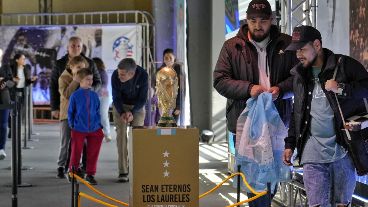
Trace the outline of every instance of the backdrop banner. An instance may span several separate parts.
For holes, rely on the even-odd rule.
[[[88,58],[99,57],[104,61],[110,79],[112,73],[116,68],[119,61],[124,58],[130,57],[136,60],[137,64],[141,64],[142,48],[142,32],[140,25],[131,24],[127,25],[103,25],[85,25],[61,26],[6,26],[0,27],[0,47],[4,52],[2,65],[11,64],[11,60],[17,52],[26,55],[26,63],[30,65],[32,69],[32,75],[39,77],[33,85],[32,92],[33,105],[50,105],[50,94],[49,87],[51,72],[54,67],[56,60],[67,54],[67,47],[69,38],[73,36],[78,36],[82,39],[83,47],[83,52]],[[111,87],[108,83],[110,94],[111,98]]]

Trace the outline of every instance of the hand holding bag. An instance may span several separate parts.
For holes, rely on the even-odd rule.
[[[368,121],[368,105],[366,97],[364,100],[365,106],[367,113],[360,114],[349,118],[346,121],[343,115],[340,104],[337,97],[336,92],[334,94],[342,121],[343,121],[344,129],[342,129],[343,133],[343,137],[346,144],[348,152],[352,160],[358,175],[360,176],[368,174],[368,127],[366,126]],[[340,65],[342,57],[340,57],[334,72],[333,79],[335,79],[338,67]]]

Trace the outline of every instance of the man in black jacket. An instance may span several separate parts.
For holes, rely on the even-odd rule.
[[[246,101],[252,97],[256,97],[263,92],[268,92],[272,93],[275,105],[285,125],[288,125],[290,119],[292,100],[291,101],[292,78],[290,74],[290,69],[298,62],[294,53],[284,51],[291,41],[291,37],[285,34],[280,33],[275,25],[272,25],[272,13],[270,4],[265,0],[252,0],[249,4],[247,11],[247,24],[242,26],[236,36],[226,41],[223,46],[218,59],[214,73],[214,87],[220,94],[227,98],[226,116],[227,118],[227,127],[230,132],[235,133],[237,119],[246,106]],[[267,206],[270,201],[265,197],[261,197],[255,201],[248,204],[251,206]]]
[[[293,86],[294,96],[293,114],[290,124],[289,133],[285,141],[285,149],[283,157],[284,164],[291,165],[291,159],[294,149],[297,148],[297,157],[303,166],[303,180],[307,195],[309,206],[347,206],[351,201],[355,186],[355,170],[349,155],[344,148],[342,133],[343,124],[335,96],[336,94],[345,118],[365,111],[363,98],[368,96],[368,74],[362,64],[350,57],[335,54],[331,51],[322,47],[322,40],[320,32],[311,26],[302,26],[294,28],[291,45],[286,49],[296,51],[297,57],[301,63],[293,68],[291,72],[294,76]]]
[[[58,80],[60,76],[65,69],[67,65],[69,60],[74,57],[81,55],[88,61],[89,67],[93,73],[93,86],[92,84],[94,90],[98,90],[101,85],[101,78],[97,69],[94,62],[90,59],[86,57],[82,54],[82,49],[83,47],[81,38],[75,36],[70,38],[67,47],[68,53],[60,59],[56,61],[55,67],[52,72],[51,76],[50,87],[50,101],[52,116],[56,118],[59,118],[60,101],[60,97]],[[64,170],[68,169],[68,149],[69,143],[66,143],[68,139],[65,138],[65,133],[69,133],[66,131],[61,124],[61,142],[59,156],[57,163],[58,163],[57,176],[59,178],[65,178]]]

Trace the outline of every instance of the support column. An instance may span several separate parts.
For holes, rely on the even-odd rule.
[[[187,0],[187,24],[188,22],[187,42],[188,72],[189,78],[191,106],[191,115],[192,125],[197,127],[201,130],[207,129],[211,129],[212,109],[212,69],[211,58],[212,48],[211,44],[212,34],[212,0]]]
[[[225,40],[225,1],[213,1],[212,10],[212,71],[214,70],[219,56],[219,54]],[[226,141],[226,112],[225,114],[226,108],[226,98],[221,95],[212,87],[212,129],[215,135],[215,142],[222,142]],[[210,80],[213,82],[213,79]]]

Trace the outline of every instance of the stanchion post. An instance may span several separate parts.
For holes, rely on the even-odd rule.
[[[271,183],[269,182],[267,182],[267,193],[269,204],[268,206],[271,207],[272,200],[271,202],[272,199],[271,196]]]
[[[23,145],[23,149],[30,149],[27,146],[27,141],[28,137],[27,132],[27,112],[26,114],[25,112],[24,117],[21,115],[19,115],[22,121],[23,121],[24,127],[24,132]],[[27,109],[26,105],[24,105],[20,104],[20,113],[18,114],[22,114],[21,111],[22,113],[21,109],[22,110],[26,111]],[[22,125],[21,123],[20,129],[22,129]],[[22,108],[25,107],[24,109]],[[24,104],[24,101],[23,102]]]
[[[33,107],[32,96],[32,92],[33,84],[31,84],[28,88],[28,96],[27,111],[28,119],[27,129],[28,141],[40,141],[37,139],[32,138],[32,135],[37,135],[37,133],[33,133]],[[33,148],[32,146],[31,149]]]
[[[31,184],[23,183],[22,182],[22,174],[21,176],[22,164],[21,145],[21,133],[22,115],[22,111],[21,113],[22,108],[20,100],[22,100],[21,98],[23,94],[20,92],[16,92],[16,97],[15,95],[16,100],[16,104],[15,104],[17,112],[17,126],[14,128],[16,128],[18,133],[17,134],[16,144],[17,154],[17,170],[18,174],[17,177],[18,187],[29,187],[33,186]],[[26,169],[32,169],[30,168],[23,168]]]
[[[38,133],[35,133],[33,129],[34,129],[33,127],[33,103],[31,102],[32,104],[30,104],[30,127],[29,131],[30,129],[30,135],[38,135]],[[32,99],[32,90],[30,90],[30,96]],[[31,140],[36,141],[38,141],[38,139],[32,139],[31,137]]]
[[[23,110],[20,112],[25,112],[24,118],[22,118],[22,120],[24,124],[24,140],[23,149],[33,149],[33,147],[31,147],[27,146],[27,141],[31,139],[31,134],[29,125],[30,121],[29,110],[30,102],[29,91],[30,87],[26,87],[23,91],[23,99],[21,104],[19,104],[24,106],[21,106],[20,110]],[[25,108],[22,108],[23,107]]]
[[[29,87],[25,87],[24,90],[24,98],[23,103],[24,111],[23,109],[24,113],[24,139],[27,140],[29,139],[29,134],[27,133],[28,131],[28,123],[29,119],[28,121],[29,116],[28,112],[29,104]],[[24,150],[26,147],[26,145],[25,143]],[[25,141],[26,144],[27,143],[26,141]]]
[[[75,203],[75,207],[80,207],[78,205],[79,191],[79,184],[77,181],[76,185],[75,194],[75,200],[74,198]]]
[[[31,127],[32,123],[31,114],[32,113],[31,108],[33,104],[32,103],[32,95],[31,97],[33,85],[32,83],[28,88],[28,95],[27,112],[27,121],[28,119],[27,126],[27,134],[29,142],[31,140],[31,136],[32,132]]]
[[[18,113],[17,114],[17,132],[18,130],[16,141],[17,139],[17,148],[16,146],[17,152],[17,160],[18,168],[17,166],[18,176],[17,180],[19,186],[22,182],[21,175],[22,162],[21,153],[21,135],[22,115],[21,110],[22,110],[21,98],[20,100],[21,94],[22,93],[18,92],[16,94],[16,109]]]
[[[71,200],[71,207],[74,207],[75,199],[75,187],[74,189],[75,185],[74,170],[74,166],[72,169],[73,176],[72,174],[72,185]],[[67,176],[70,176],[68,171]]]
[[[240,182],[241,178],[240,173],[237,177],[237,203],[240,202]],[[241,171],[241,165],[237,165],[237,170],[239,174]]]
[[[12,177],[12,207],[18,207],[17,190],[18,185],[17,180],[18,177],[17,172],[18,174],[17,165],[17,139],[17,131],[16,127],[17,119],[16,121],[17,115],[17,106],[16,108],[17,102],[17,98],[15,98],[15,102],[12,108],[11,113],[11,127],[12,147],[12,159],[11,163]]]
[[[21,121],[21,123],[19,127],[20,131],[21,132],[22,126],[23,123],[24,125],[24,130],[23,149],[27,149],[27,133],[26,135],[27,129],[26,131],[27,126],[27,112],[26,112],[27,108],[26,106],[27,102],[27,87],[25,87],[24,89],[23,87],[23,92],[20,104],[19,105],[19,117]],[[23,116],[23,112],[25,112],[24,114],[24,118]]]

